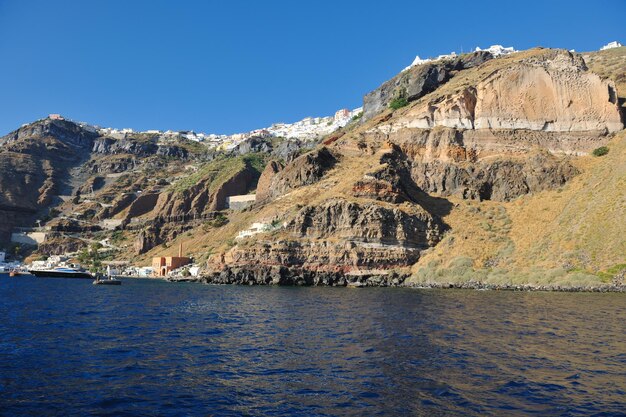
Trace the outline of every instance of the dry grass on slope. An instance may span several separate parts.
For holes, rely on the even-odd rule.
[[[496,284],[528,284],[570,286],[579,285],[595,285],[610,282],[612,275],[626,265],[626,132],[623,131],[609,143],[610,153],[602,157],[581,157],[574,161],[582,173],[561,188],[521,197],[510,203],[457,201],[453,210],[444,220],[451,226],[451,230],[440,244],[426,253],[412,269],[414,274],[411,279],[414,283],[479,281]]]
[[[626,256],[626,132],[623,131],[609,143],[609,153],[602,157],[580,157],[576,162],[582,174],[572,179],[562,190],[543,192],[533,196],[527,196],[513,203],[510,211],[514,226],[511,235],[516,244],[517,264],[522,264],[532,259],[536,263],[543,265],[559,264],[594,271],[606,269],[618,263],[624,263]]]

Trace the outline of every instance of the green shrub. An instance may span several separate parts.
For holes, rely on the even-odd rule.
[[[228,223],[228,218],[221,213],[218,213],[214,219],[209,222],[209,225],[215,228],[218,228],[223,226]]]
[[[395,110],[404,107],[408,104],[408,100],[404,97],[399,97],[394,99],[389,103],[389,107]]]
[[[124,234],[122,230],[117,230],[112,233],[110,238],[111,242],[115,243],[119,243],[120,241],[124,240]]]
[[[608,154],[609,150],[609,148],[605,146],[603,146],[593,150],[592,155],[598,157]]]
[[[363,115],[363,112],[359,112],[359,113],[354,116],[353,116],[351,120],[354,121],[361,119]]]

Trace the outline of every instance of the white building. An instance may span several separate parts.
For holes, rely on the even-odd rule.
[[[402,70],[405,71],[415,66],[420,65],[431,62],[454,58],[458,56],[456,52],[451,52],[450,54],[440,55],[432,60],[431,58],[425,59],[421,59],[418,54],[410,65]],[[511,47],[504,47],[501,45],[493,45],[488,48],[484,49],[477,47],[475,49],[476,52],[481,51],[487,51],[491,53],[494,57],[497,57],[510,54],[518,51]]]
[[[241,210],[253,204],[256,200],[256,194],[249,194],[247,195],[240,195],[230,196],[226,198],[226,204],[227,208],[235,210]]]
[[[236,239],[240,239],[252,236],[259,233],[270,231],[273,229],[270,223],[254,222],[249,229],[243,230],[238,233]]]
[[[601,51],[604,50],[616,48],[624,46],[619,42],[617,41],[613,41],[604,46],[600,48]]]
[[[4,263],[5,262],[6,254],[5,252],[0,252],[0,263]]]
[[[151,267],[141,267],[137,269],[137,275],[140,277],[151,277],[153,274],[153,268]]]
[[[350,114],[351,114],[350,110],[343,108],[345,109],[341,109],[336,112],[334,118],[335,121],[342,121],[350,118]]]

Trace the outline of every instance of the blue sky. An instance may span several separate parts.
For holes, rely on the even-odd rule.
[[[343,107],[359,107],[363,95],[408,66],[416,54],[425,57],[497,44],[523,49],[539,45],[587,51],[596,49],[614,39],[626,44],[626,0],[515,1],[455,1],[437,2],[401,1],[265,1],[53,0],[0,0],[0,135],[50,113],[60,113],[71,118],[105,126],[136,129],[189,130],[219,133],[243,132],[281,121],[292,122],[307,116],[328,115]]]

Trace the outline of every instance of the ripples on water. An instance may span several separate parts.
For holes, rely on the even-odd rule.
[[[182,284],[126,279],[121,287],[94,287],[89,280],[10,278],[1,276],[0,289],[0,415],[113,415],[354,415],[456,415],[619,416],[626,412],[626,294],[579,294],[436,290],[248,287]]]

